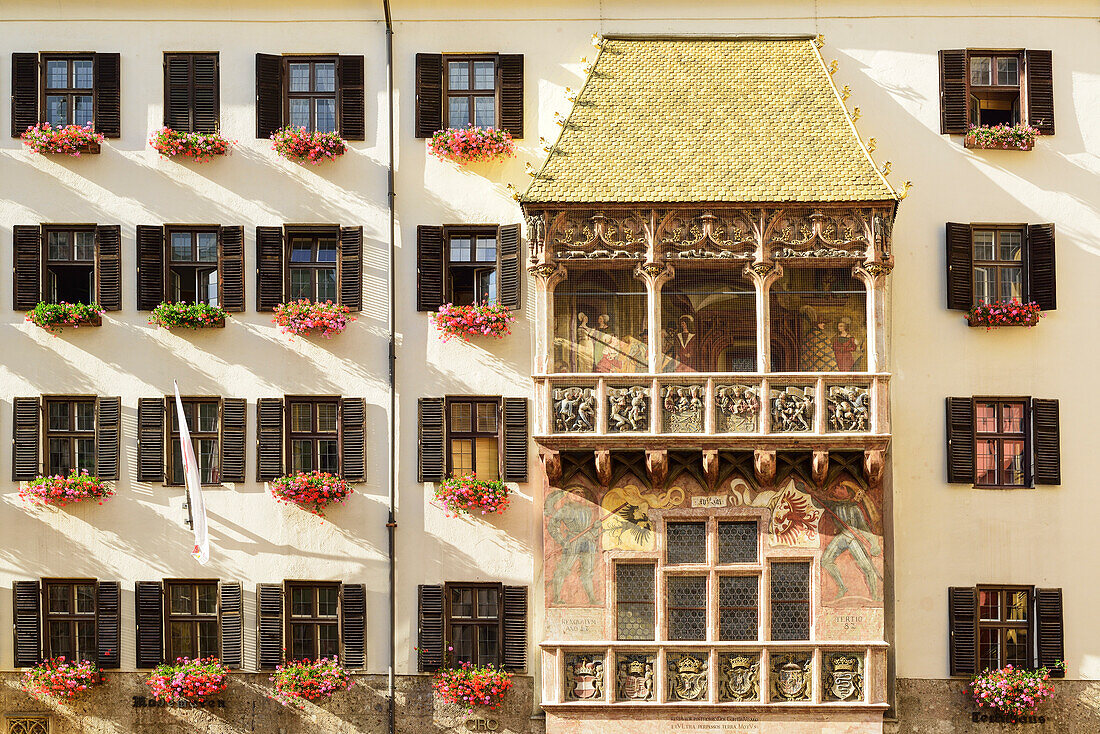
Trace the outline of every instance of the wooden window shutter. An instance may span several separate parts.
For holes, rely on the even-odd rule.
[[[162,599],[163,591],[161,582],[153,581],[138,581],[135,585],[136,643],[136,668],[151,668],[163,663],[163,610]]]
[[[526,482],[528,477],[528,402],[526,398],[514,398],[504,397],[503,402],[504,464],[503,480],[508,481]]]
[[[512,671],[525,671],[527,664],[528,590],[526,586],[506,586],[503,589],[503,668]]]
[[[360,55],[343,55],[338,58],[339,67],[340,131],[341,137],[347,140],[361,141],[365,139],[365,101],[364,78],[364,57]]]
[[[443,127],[443,59],[441,54],[417,53],[415,61],[416,103],[415,108],[416,121],[415,128],[415,138],[429,138]]]
[[[283,424],[284,402],[282,398],[259,398],[257,402],[257,480],[262,481],[277,478],[283,474],[282,450],[283,446]]]
[[[30,667],[39,663],[41,658],[40,605],[41,601],[39,581],[12,581],[14,609],[14,663],[16,667]]]
[[[186,53],[174,54],[165,53],[164,58],[164,126],[180,132],[194,132],[192,116],[194,55]]]
[[[192,121],[192,131],[200,133],[214,133],[220,128],[220,96],[219,57],[217,53],[193,54],[192,99],[193,110]]]
[[[138,459],[137,477],[139,482],[164,482],[165,434],[165,398],[139,398],[137,407]]]
[[[349,481],[365,481],[365,398],[342,398],[340,412],[341,416],[340,431],[342,470],[342,478]]]
[[[521,304],[521,277],[519,252],[520,248],[520,228],[518,224],[499,226],[498,237],[498,266],[499,300],[500,304],[511,309],[518,309]]]
[[[1063,598],[1062,589],[1035,589],[1035,598],[1036,635],[1037,641],[1037,667],[1048,667],[1051,677],[1065,678],[1065,667],[1058,664],[1065,660],[1064,649]]]
[[[363,247],[363,231],[361,226],[355,227],[344,227],[340,228],[339,283],[339,299],[341,304],[356,312],[361,311],[362,307],[362,269]]]
[[[257,311],[270,312],[283,301],[283,288],[284,232],[282,227],[256,227],[257,266]]]
[[[947,445],[946,450],[948,483],[973,483],[975,474],[974,425],[974,411],[972,398],[948,397],[946,403]]]
[[[101,225],[96,227],[96,301],[106,311],[118,311],[122,309],[121,237],[121,229],[119,225]]]
[[[121,397],[101,397],[96,399],[96,472],[100,479],[119,480],[120,448]]]
[[[1060,434],[1059,401],[1055,399],[1045,399],[1033,398],[1031,404],[1031,411],[1033,428],[1034,476],[1035,483],[1046,485],[1060,485]]]
[[[256,100],[257,138],[269,138],[282,124],[282,60],[280,56],[267,54],[256,53]]]
[[[941,126],[941,134],[966,134],[969,122],[969,83],[965,49],[957,50],[940,50],[939,55]]]
[[[120,583],[112,581],[99,581],[97,585],[96,600],[96,618],[97,664],[101,669],[118,669],[120,665],[120,648],[121,644],[120,631]]]
[[[95,53],[93,63],[94,105],[94,130],[108,138],[120,138],[120,53]]]
[[[1043,311],[1056,310],[1056,265],[1054,224],[1028,225],[1027,235],[1028,298],[1038,304]]]
[[[244,248],[243,226],[219,227],[219,303],[226,312],[242,312],[245,308]]]
[[[39,58],[37,53],[12,53],[12,93],[11,116],[11,137],[18,138],[30,127],[34,126],[39,122],[38,111]]]
[[[283,584],[259,584],[257,588],[258,652],[258,661],[260,669],[272,669],[283,663]]]
[[[500,118],[501,128],[510,133],[513,138],[520,139],[524,137],[523,131],[524,115],[524,58],[522,54],[501,54],[498,58],[499,62],[500,82],[499,92],[500,98]]]
[[[43,267],[41,226],[36,225],[14,225],[12,229],[13,233],[14,301],[14,310],[32,310],[42,299],[42,271]]]
[[[445,477],[446,461],[444,419],[444,398],[420,398],[418,406],[418,441],[419,447],[418,482],[439,482]]]
[[[970,676],[977,673],[977,592],[975,587],[950,587],[949,592],[949,642],[950,676]]]
[[[219,615],[221,643],[221,662],[232,669],[240,669],[243,665],[243,600],[242,587],[239,582],[220,582],[220,606]]]
[[[150,311],[166,300],[165,273],[165,231],[163,226],[151,225],[137,225],[136,232],[138,268],[137,285],[137,308],[141,311]]]
[[[969,224],[947,222],[946,228],[947,297],[949,309],[969,311],[973,304],[972,232]]]
[[[40,463],[41,417],[41,405],[39,397],[13,397],[13,424],[12,477],[13,481],[32,480],[38,476]]]
[[[340,584],[341,643],[342,650],[340,661],[343,667],[358,669],[366,667],[365,634],[366,636],[365,584]]]
[[[1039,130],[1042,135],[1055,135],[1052,54],[1050,50],[1025,50],[1025,64],[1028,123]]]
[[[443,226],[419,225],[417,229],[417,311],[436,311],[444,302],[444,259],[445,255]]]
[[[221,431],[221,471],[220,482],[245,482],[245,476],[246,399],[242,398],[224,398],[222,402]]]
[[[444,585],[418,585],[418,643],[417,648],[418,668],[419,672],[428,672],[437,670],[444,665]]]

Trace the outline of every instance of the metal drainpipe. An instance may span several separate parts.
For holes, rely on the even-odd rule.
[[[395,288],[396,268],[395,221],[395,173],[393,55],[393,31],[390,12],[389,0],[383,0],[386,32],[388,119],[388,178],[389,244],[388,279],[389,295],[389,345],[388,358],[390,405],[389,448],[389,484],[387,529],[389,586],[388,594],[389,611],[388,726],[389,734],[396,734],[396,678],[395,673],[397,636],[396,621],[396,551],[395,538],[397,525],[396,516],[396,469],[397,453],[396,430],[396,303]]]

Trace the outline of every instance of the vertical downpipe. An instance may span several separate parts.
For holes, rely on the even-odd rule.
[[[389,251],[388,272],[389,308],[388,316],[389,324],[388,370],[390,407],[389,444],[389,482],[387,532],[389,586],[388,591],[389,619],[388,710],[388,734],[396,734],[396,679],[395,675],[397,634],[396,623],[396,552],[395,537],[397,525],[396,516],[396,464],[397,460],[396,421],[396,305],[395,288],[396,266],[395,223],[395,149],[393,63],[393,31],[390,12],[389,0],[383,0],[383,6],[386,30],[386,53],[388,116],[388,169]]]

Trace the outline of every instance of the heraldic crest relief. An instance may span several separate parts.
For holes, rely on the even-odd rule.
[[[669,653],[667,659],[669,678],[669,700],[693,701],[706,700],[707,696],[707,687],[708,667],[705,654],[687,653]]]
[[[566,696],[568,700],[597,701],[603,698],[604,687],[603,662],[597,655],[591,654],[567,655],[565,669]]]
[[[618,661],[617,684],[617,700],[630,701],[645,701],[652,700],[655,686],[654,679],[655,657],[651,655],[629,655],[620,657]]]
[[[810,700],[812,684],[812,655],[808,653],[793,653],[774,656],[771,660],[770,672],[771,684],[771,700],[781,702],[802,701]]]
[[[759,700],[759,657],[755,655],[739,654],[721,656],[719,664],[719,701],[754,701]]]
[[[863,699],[863,662],[862,655],[858,653],[833,653],[823,657],[823,681],[824,695],[827,700],[846,701],[858,701]]]

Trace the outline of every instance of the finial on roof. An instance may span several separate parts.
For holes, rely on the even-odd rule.
[[[825,42],[825,38],[823,34],[818,34],[814,40],[814,45],[819,49],[823,47]]]
[[[883,175],[885,176],[889,175],[892,167],[892,161],[886,161],[883,165],[881,169]]]
[[[899,199],[903,199],[907,196],[910,189],[913,185],[912,181],[907,180],[903,183],[903,187],[899,195]]]
[[[873,152],[877,147],[877,138],[872,137],[868,139],[867,146],[868,152]]]
[[[830,75],[835,74],[838,68],[838,60],[835,59],[830,62],[829,71]]]
[[[851,91],[849,85],[845,85],[841,91],[841,96],[842,100],[847,100],[851,94]]]
[[[861,117],[861,107],[855,107],[851,114],[851,118],[854,123],[857,120]]]

